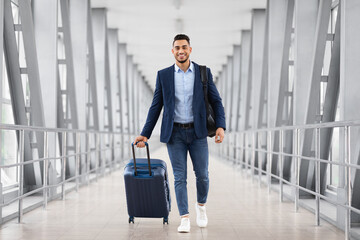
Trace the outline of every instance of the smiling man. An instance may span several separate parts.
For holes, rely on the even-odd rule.
[[[192,162],[196,178],[197,196],[197,202],[195,208],[197,215],[197,225],[200,227],[206,227],[208,222],[205,205],[207,198],[209,189],[208,162],[209,155],[208,151],[205,101],[199,65],[189,60],[192,50],[189,37],[184,34],[179,34],[174,37],[172,52],[175,58],[175,64],[165,69],[159,71],[157,75],[156,86],[151,107],[150,107],[145,125],[140,136],[136,137],[134,143],[138,142],[137,147],[144,147],[151,135],[163,107],[164,107],[163,118],[162,120],[160,142],[167,143],[168,152],[172,166],[175,180],[175,191],[178,209],[181,217],[181,223],[177,230],[180,232],[190,232],[190,223],[188,206],[187,185],[187,154],[189,151]],[[211,70],[207,68],[208,84],[208,99],[215,113],[215,120],[217,128],[215,139],[215,143],[221,143],[224,137],[225,123],[225,114],[221,99],[212,78]]]

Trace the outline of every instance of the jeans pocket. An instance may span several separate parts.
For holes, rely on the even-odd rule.
[[[170,143],[171,141],[172,143],[181,141],[181,128],[177,127],[174,126],[172,132],[170,139]]]

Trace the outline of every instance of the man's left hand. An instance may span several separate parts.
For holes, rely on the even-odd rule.
[[[224,138],[224,130],[223,128],[219,128],[216,130],[215,143],[222,143],[222,142]]]

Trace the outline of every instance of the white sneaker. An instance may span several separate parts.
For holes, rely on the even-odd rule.
[[[179,227],[178,228],[178,232],[183,233],[189,233],[190,231],[190,219],[187,217],[183,217],[185,218],[181,218],[181,223]]]
[[[201,206],[197,203],[195,203],[195,205],[197,216],[197,225],[200,227],[206,227],[208,223],[208,219],[206,214],[206,210],[205,206]]]

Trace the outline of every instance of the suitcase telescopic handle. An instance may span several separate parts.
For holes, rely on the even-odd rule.
[[[151,176],[151,167],[150,158],[149,147],[147,142],[144,142],[146,146],[147,152],[148,165],[149,171],[149,176]],[[136,160],[135,153],[134,143],[130,144],[132,145],[133,158],[134,162],[135,176],[137,176]],[[135,145],[138,145],[136,144],[140,142],[136,142]]]

